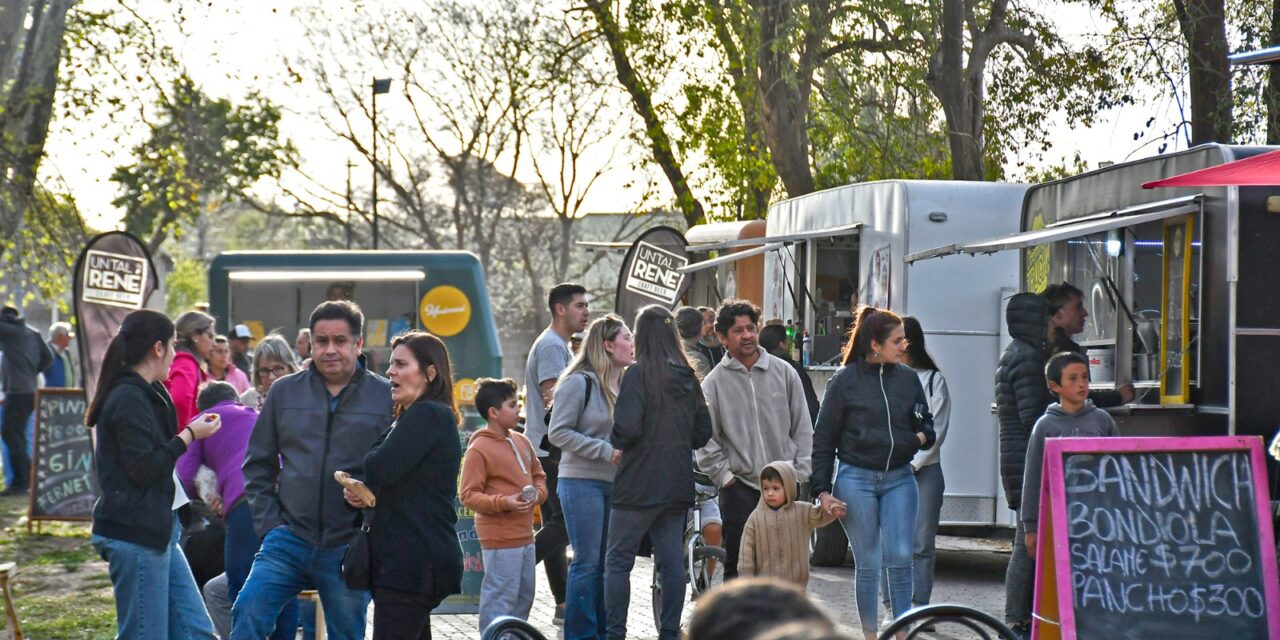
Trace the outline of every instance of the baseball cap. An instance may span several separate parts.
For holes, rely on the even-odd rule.
[[[231,337],[235,339],[252,339],[252,334],[248,326],[244,324],[238,324],[233,327],[233,329]]]

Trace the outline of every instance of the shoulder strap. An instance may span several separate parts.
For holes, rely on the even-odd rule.
[[[931,397],[933,393],[933,386],[935,378],[938,372],[936,369],[935,369],[930,372],[928,379],[928,392]]]
[[[582,374],[585,379],[585,384],[586,384],[582,409],[584,412],[590,400],[594,384],[594,382],[592,377],[584,373]]]

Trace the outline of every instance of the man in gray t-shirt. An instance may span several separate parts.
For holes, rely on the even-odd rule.
[[[558,476],[558,457],[550,457],[541,444],[548,430],[544,418],[556,382],[571,360],[572,355],[568,345],[572,335],[585,330],[589,320],[589,309],[585,288],[575,283],[562,283],[551,289],[548,299],[548,305],[553,321],[540,335],[531,348],[526,365],[525,434],[534,446],[546,476],[548,497],[543,506],[543,525],[535,539],[537,562],[543,562],[552,593],[557,604],[556,619],[563,619],[568,564],[565,552],[568,545],[568,536],[556,491]]]

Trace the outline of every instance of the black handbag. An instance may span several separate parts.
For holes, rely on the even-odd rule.
[[[369,508],[361,511],[361,523],[354,536],[349,543],[342,560],[341,567],[341,573],[344,584],[350,589],[367,591],[371,589],[371,565],[369,535],[373,518],[373,509]]]

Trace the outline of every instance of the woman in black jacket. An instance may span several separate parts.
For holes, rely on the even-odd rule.
[[[364,458],[365,480],[377,500],[377,516],[370,529],[372,595],[374,602],[373,640],[393,639],[424,640],[431,638],[430,612],[450,595],[460,593],[463,567],[461,550],[457,541],[455,499],[462,452],[458,429],[461,418],[454,401],[449,355],[442,340],[426,332],[411,332],[395,337],[388,371],[397,418]],[[362,506],[348,491],[347,498],[354,506]]]
[[[658,305],[642,307],[634,324],[636,363],[625,372],[615,407],[611,445],[623,455],[612,489],[605,572],[605,592],[608,638],[618,640],[626,636],[630,573],[643,536],[650,535],[655,563],[661,575],[662,590],[660,639],[679,638],[679,626],[685,594],[682,540],[688,509],[693,506],[694,488],[692,461],[693,451],[704,446],[711,437],[711,421],[695,372],[679,341],[671,312]]]
[[[855,591],[861,628],[867,639],[878,637],[878,589],[882,565],[887,568],[890,599],[895,617],[909,610],[912,591],[912,546],[917,510],[918,493],[910,462],[918,450],[931,448],[935,438],[926,395],[915,371],[901,362],[907,346],[902,319],[888,311],[863,306],[856,314],[857,320],[845,348],[843,366],[828,384],[814,433],[812,491],[826,511],[834,513],[840,500],[848,505],[842,524],[853,547],[855,559]],[[833,482],[833,470],[836,457],[842,462]]]
[[[162,313],[143,309],[128,314],[105,352],[98,386],[86,417],[86,425],[96,429],[95,459],[100,495],[94,506],[91,543],[109,567],[117,613],[119,639],[215,638],[213,627],[187,561],[178,544],[181,528],[175,511],[188,501],[175,473],[175,462],[195,439],[207,438],[221,427],[216,416],[199,415],[179,432],[176,410],[163,384],[174,358],[175,325]]]

